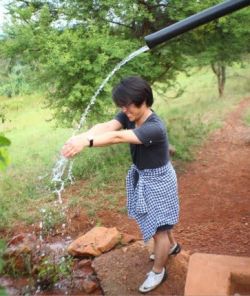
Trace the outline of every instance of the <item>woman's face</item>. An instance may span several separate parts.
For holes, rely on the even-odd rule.
[[[121,107],[121,111],[126,114],[126,115],[131,122],[135,122],[139,121],[142,116],[143,116],[146,109],[148,109],[144,101],[144,103],[139,107],[138,107],[133,103],[130,104],[126,106]]]

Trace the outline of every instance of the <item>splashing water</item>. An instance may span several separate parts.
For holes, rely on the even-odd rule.
[[[52,174],[52,182],[54,186],[53,192],[58,196],[58,202],[62,205],[62,199],[61,194],[64,189],[65,185],[65,181],[68,180],[72,183],[74,179],[72,174],[73,162],[62,156],[60,156],[53,169]],[[81,117],[80,121],[78,125],[73,134],[73,137],[81,129],[86,120],[86,118],[91,108],[95,103],[97,97],[107,83],[110,79],[121,67],[134,58],[144,52],[149,50],[149,46],[145,46],[137,50],[132,53],[119,63],[116,66],[108,75],[103,81],[100,86],[91,98],[90,101]],[[63,178],[66,168],[68,171],[66,179]]]

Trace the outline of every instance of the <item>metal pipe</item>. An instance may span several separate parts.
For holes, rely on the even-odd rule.
[[[179,35],[197,27],[218,18],[240,9],[250,5],[250,0],[229,0],[217,5],[211,7],[198,13],[176,23],[158,31],[149,35],[145,36],[144,39],[147,45],[150,49],[158,45]]]

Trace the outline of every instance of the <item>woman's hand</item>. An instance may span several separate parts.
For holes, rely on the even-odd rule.
[[[79,134],[81,135],[74,136],[69,139],[64,145],[61,151],[61,153],[64,157],[69,158],[74,156],[83,150],[84,148],[89,146],[89,142],[86,136],[86,134]]]

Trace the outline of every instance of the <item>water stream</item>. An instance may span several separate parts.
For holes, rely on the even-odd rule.
[[[52,189],[53,193],[57,196],[54,207],[58,212],[62,216],[66,219],[67,206],[63,204],[62,197],[62,193],[65,187],[65,182],[69,182],[72,184],[74,180],[73,174],[72,172],[74,160],[70,160],[66,158],[61,155],[59,155],[58,159],[55,164],[52,171]],[[97,97],[108,82],[111,78],[121,67],[134,58],[144,52],[149,50],[149,46],[145,46],[133,52],[115,66],[115,67],[107,76],[103,81],[94,94],[91,98],[89,103],[81,116],[80,121],[77,127],[74,131],[72,135],[73,136],[77,134],[83,126],[86,121],[87,116],[90,111],[91,107],[95,104]],[[39,224],[40,236],[39,234],[40,241],[44,241],[43,240],[44,233],[48,230],[46,225],[54,224],[52,223],[53,217],[53,213],[49,210],[45,208],[41,208],[40,211],[42,217]],[[62,233],[64,233],[65,228],[67,224],[62,224]]]
[[[73,182],[74,178],[72,172],[73,164],[73,160],[70,160],[60,155],[52,171],[52,183],[54,188],[53,192],[57,195],[59,204],[62,204],[62,193],[65,187],[65,182],[68,181]],[[91,108],[95,103],[97,97],[107,83],[111,78],[121,67],[134,58],[144,52],[149,50],[149,46],[145,46],[133,52],[115,66],[115,67],[108,75],[103,81],[97,90],[91,98],[90,101],[82,115],[79,123],[77,127],[74,131],[73,135],[77,134],[83,126],[86,121],[87,116]]]

